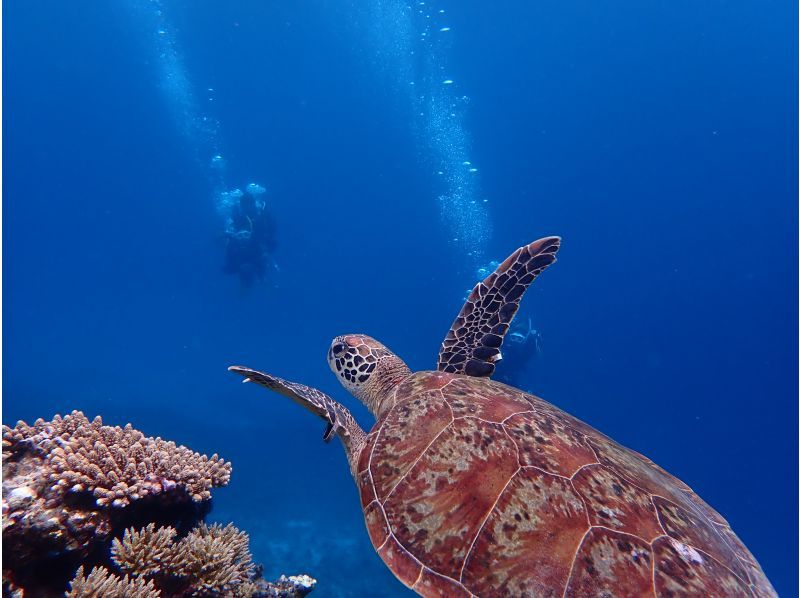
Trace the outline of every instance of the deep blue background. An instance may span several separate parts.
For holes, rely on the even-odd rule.
[[[224,367],[239,362],[320,387],[353,408],[368,428],[371,419],[336,383],[323,358],[333,335],[362,330],[386,342],[415,369],[427,369],[474,273],[441,222],[408,103],[377,71],[360,6],[338,3],[166,2],[163,7],[200,103],[206,86],[216,88],[215,108],[232,184],[264,183],[279,228],[278,275],[247,294],[221,272],[222,244],[205,163],[179,129],[159,87],[151,25],[139,12],[112,5],[35,1],[4,3],[3,217],[4,423],[78,409],[225,457],[235,464],[231,487],[216,491],[214,518],[233,521],[251,533],[253,552],[270,574],[306,572],[320,579],[319,595],[404,594],[370,547],[341,448],[319,442],[324,425],[277,395],[239,386]],[[525,303],[545,341],[525,386],[675,473],[725,516],[759,560],[780,594],[795,595],[797,574],[797,7],[791,2],[520,0],[502,3],[446,2],[453,38],[450,68],[471,100],[465,119],[495,231],[485,255],[501,260],[517,246],[550,233],[564,237],[559,263],[538,280]]]

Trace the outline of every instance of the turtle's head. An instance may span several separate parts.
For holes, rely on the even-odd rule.
[[[404,362],[385,346],[369,336],[357,334],[350,334],[334,337],[329,349],[327,358],[330,367],[344,387],[369,408],[376,418],[393,405],[392,390],[404,379],[412,373]]]

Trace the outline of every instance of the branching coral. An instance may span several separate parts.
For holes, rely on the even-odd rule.
[[[106,569],[95,567],[85,578],[82,565],[78,570],[75,577],[70,583],[70,590],[66,593],[67,598],[161,598],[161,592],[155,588],[152,580],[148,581],[127,577],[118,577],[109,573]]]
[[[70,598],[133,598],[221,596],[240,598],[304,597],[317,583],[307,576],[282,577],[275,583],[267,582],[252,566],[248,536],[231,525],[225,527],[200,523],[210,507],[210,489],[228,484],[232,467],[215,454],[210,458],[162,439],[146,437],[128,425],[123,428],[104,426],[99,416],[92,421],[76,410],[66,417],[56,416],[51,421],[37,420],[32,426],[20,421],[14,428],[3,426],[2,531],[3,595],[53,596],[66,594]],[[83,566],[99,565],[85,575]]]
[[[114,539],[112,546],[112,558],[121,570],[139,576],[151,576],[163,573],[173,573],[176,569],[177,545],[172,542],[178,531],[169,526],[157,528],[151,523],[139,532],[132,529],[126,530],[122,540]]]
[[[193,596],[218,595],[249,595],[250,582],[253,572],[247,534],[230,525],[224,527],[217,525],[207,526],[201,525],[178,542],[172,542],[177,532],[172,527],[158,528],[151,524],[140,531],[127,530],[122,540],[115,539],[112,548],[112,558],[122,571],[135,576],[155,577],[157,582],[168,585],[171,578],[173,585],[181,586],[182,594]]]
[[[151,521],[167,522],[180,521],[184,530],[200,519],[207,508],[211,487],[227,485],[232,467],[215,455],[210,458],[158,438],[148,438],[128,425],[124,428],[104,426],[99,416],[91,422],[79,411],[64,417],[57,416],[51,421],[37,420],[32,426],[20,421],[14,428],[3,426],[3,478],[2,485],[3,577],[6,584],[16,584],[33,592],[44,592],[47,586],[65,587],[77,567],[92,549],[132,525],[144,525]]]
[[[229,589],[237,588],[249,580],[252,573],[252,567],[248,535],[229,524],[226,528],[215,524],[207,528],[204,524],[186,537],[181,543],[178,557],[183,564],[183,574],[191,580],[193,586],[197,587],[199,594],[223,592]]]
[[[187,493],[195,501],[209,499],[211,487],[227,485],[232,468],[215,454],[210,459],[187,448],[158,438],[146,437],[128,424],[124,428],[104,426],[99,416],[90,422],[81,412],[76,411],[65,417],[57,416],[49,423],[39,418],[32,427],[21,421],[13,429],[3,425],[3,454],[30,447],[43,455],[53,490],[93,493],[99,506],[122,507],[139,498],[175,490]]]
[[[316,584],[315,580],[307,576],[282,577],[274,583],[265,582],[252,566],[248,535],[232,525],[223,526],[202,524],[181,539],[177,539],[177,531],[170,526],[160,528],[151,523],[141,530],[128,529],[121,540],[115,538],[111,551],[113,561],[122,572],[134,579],[147,579],[166,596],[196,597],[223,596],[234,598],[268,597],[299,598],[309,593]]]

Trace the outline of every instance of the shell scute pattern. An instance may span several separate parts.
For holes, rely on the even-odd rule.
[[[602,434],[596,433],[586,439],[596,452],[599,462],[622,475],[641,488],[650,493],[664,496],[675,502],[682,504],[686,501],[684,490],[689,488],[684,484],[660,468],[654,468],[650,460],[632,450],[623,447]]]
[[[453,412],[454,417],[476,417],[494,423],[500,423],[513,415],[531,410],[531,405],[514,393],[499,392],[488,394],[482,380],[468,377],[460,377],[447,385],[446,392],[447,401]]]
[[[357,484],[359,491],[362,506],[365,507],[377,498],[371,473],[369,469],[370,461],[372,454],[372,448],[378,433],[378,426],[375,431],[371,432],[367,437],[364,450],[359,455],[357,478]]]
[[[374,451],[381,455],[381,459],[372,464],[376,491],[379,496],[387,496],[395,485],[403,478],[429,445],[453,420],[452,413],[441,394],[437,391],[426,390],[399,404],[389,412],[374,443]]]
[[[368,435],[366,441],[365,446],[369,447],[369,450],[363,450],[359,456],[357,469],[358,473],[369,472],[369,467],[371,455],[371,448],[374,444],[374,442],[381,427],[376,425],[372,431]]]
[[[389,537],[390,531],[381,504],[374,500],[364,508],[364,512],[365,520],[370,538],[374,546],[378,547],[383,545]]]
[[[578,550],[575,560],[580,566],[576,566],[566,588],[565,598],[578,598],[588,596],[633,596],[646,598],[655,596],[652,580],[653,572],[653,557],[650,545],[640,538],[602,528],[592,528],[585,536]]]
[[[550,473],[569,477],[588,463],[596,462],[595,454],[586,442],[584,436],[550,415],[528,411],[511,416],[505,422],[505,430],[515,440],[520,452],[520,463],[524,466],[534,466]]]
[[[390,535],[383,544],[376,548],[378,553],[384,561],[398,578],[402,582],[408,587],[412,587],[418,580],[424,566],[408,552],[394,537]]]
[[[719,515],[678,480],[642,456],[617,444],[597,431],[541,399],[496,382],[437,372],[412,375],[396,389],[393,408],[377,422],[360,456],[358,478],[370,536],[380,555],[402,582],[424,596],[569,596],[598,595],[675,596],[689,594],[723,596],[776,596],[756,561]]]
[[[653,542],[655,561],[654,581],[657,595],[665,597],[690,596],[739,597],[751,595],[748,585],[735,575],[726,567],[694,548],[669,537],[663,537]]]
[[[424,596],[432,596],[444,598],[465,598],[473,596],[464,586],[447,577],[438,574],[424,567],[422,572],[414,587],[414,589]]]
[[[601,526],[621,532],[638,536],[648,542],[664,534],[651,496],[604,466],[598,464],[585,467],[573,477],[573,483],[584,499],[588,510],[590,523],[596,526]]]
[[[358,478],[357,478],[360,497],[362,506],[368,505],[376,500],[376,496],[374,487],[372,477],[369,471],[357,473]]]
[[[570,573],[571,564],[577,547],[589,527],[583,503],[567,479],[551,475],[534,468],[525,468],[515,475],[499,499],[478,536],[464,568],[463,583],[477,595],[532,596],[547,595],[554,588],[564,588]]]
[[[725,525],[719,525],[717,529],[735,553],[747,573],[755,595],[759,597],[766,596],[773,596],[768,590],[771,586],[761,568],[757,563],[752,555],[737,536],[733,532],[729,526]]]
[[[517,393],[521,399],[527,400],[532,406],[535,412],[543,415],[547,415],[588,438],[598,433],[596,430],[584,422],[538,397],[531,395],[510,387],[505,387]]]
[[[454,421],[426,450],[424,459],[417,463],[386,500],[385,507],[390,526],[408,549],[432,570],[457,580],[469,547],[482,520],[489,511],[507,482],[518,468],[516,447],[503,433],[499,424],[493,424],[474,418],[462,418]]]
[[[667,535],[689,546],[701,547],[713,557],[743,579],[748,581],[748,576],[732,549],[727,545],[713,525],[704,518],[694,514],[656,495],[652,500],[656,506],[661,524]]]
[[[400,383],[397,388],[395,394],[395,403],[400,403],[422,392],[429,391],[436,391],[453,382],[453,376],[442,372],[423,372],[421,373],[413,374]]]

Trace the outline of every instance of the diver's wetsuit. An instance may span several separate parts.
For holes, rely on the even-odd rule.
[[[522,388],[526,382],[523,378],[530,363],[541,350],[541,334],[532,327],[531,320],[527,320],[527,329],[524,324],[513,327],[511,331],[506,337],[502,347],[502,359],[498,365],[496,379],[505,383]]]
[[[275,248],[275,223],[264,207],[250,193],[244,192],[239,199],[238,205],[231,212],[231,226],[227,237],[224,272],[238,275],[245,286],[250,286],[256,281],[263,280],[266,275],[268,256]]]

